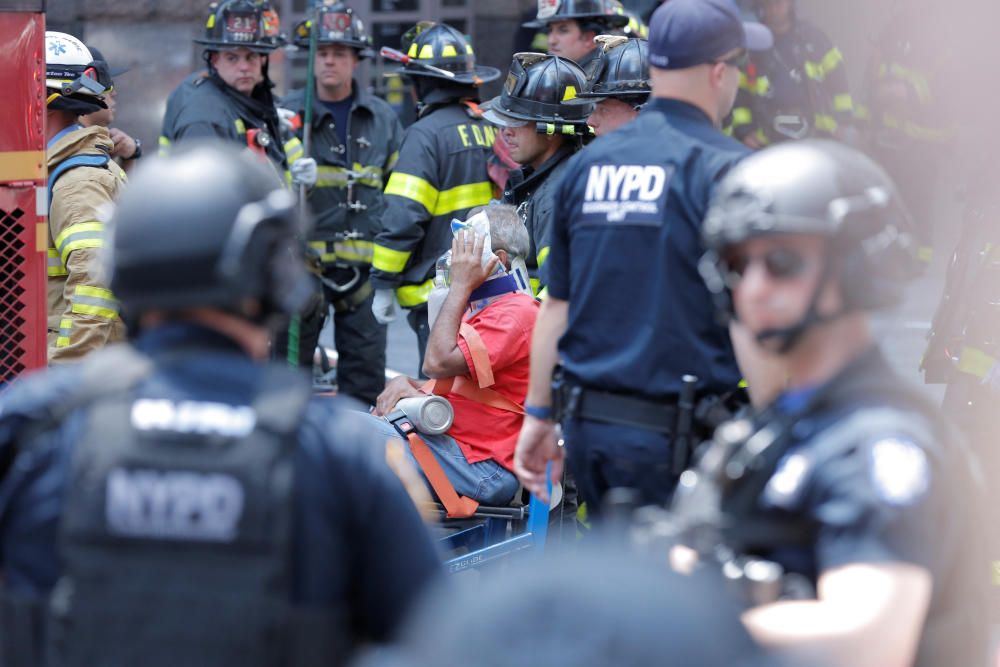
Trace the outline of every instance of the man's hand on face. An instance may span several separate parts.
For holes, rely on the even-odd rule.
[[[478,237],[472,230],[460,230],[453,240],[450,272],[451,280],[450,289],[454,291],[469,294],[483,283],[494,271],[499,261],[499,257],[493,256],[486,267],[482,267],[482,257],[484,242],[484,238]]]
[[[410,397],[417,397],[425,395],[414,387],[408,377],[404,376],[397,376],[388,382],[384,390],[378,397],[376,401],[375,414],[379,416],[384,416],[392,412],[398,402],[402,399]]]

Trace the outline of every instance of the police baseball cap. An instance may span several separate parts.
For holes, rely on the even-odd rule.
[[[649,30],[649,61],[652,66],[664,69],[682,69],[717,61],[722,57],[736,50],[764,51],[773,47],[773,37],[769,29],[762,24],[743,21],[740,13],[733,0],[669,0],[653,13]]]

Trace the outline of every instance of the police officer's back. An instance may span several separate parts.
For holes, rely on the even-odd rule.
[[[735,97],[739,76],[736,62],[727,61],[752,46],[765,46],[769,35],[760,25],[747,29],[729,0],[670,0],[653,18],[649,48],[654,96],[637,120],[594,142],[571,160],[558,190],[549,264],[549,294],[537,325],[526,420],[519,444],[518,474],[527,487],[544,494],[539,475],[546,459],[562,457],[555,443],[550,382],[557,349],[565,370],[563,430],[583,500],[594,510],[609,487],[634,486],[648,503],[667,500],[680,466],[672,458],[673,435],[677,432],[678,403],[685,375],[697,376],[697,396],[720,395],[736,390],[740,378],[726,328],[718,324],[696,266],[700,252],[699,229],[714,184],[747,150],[717,129]]]
[[[871,337],[867,312],[899,303],[906,281],[916,273],[912,225],[888,176],[863,154],[830,141],[808,141],[767,149],[736,167],[721,185],[706,222],[704,276],[725,312],[732,314],[753,334],[761,351],[781,358],[789,378],[788,389],[749,423],[725,426],[679,493],[674,507],[680,515],[705,514],[704,499],[719,493],[722,517],[717,526],[726,552],[767,559],[786,573],[774,595],[744,616],[752,632],[765,641],[787,649],[811,651],[839,665],[983,665],[986,634],[984,602],[988,568],[980,538],[979,491],[971,454],[932,403],[896,376]],[[775,601],[780,593],[801,599],[797,602]]]
[[[344,425],[340,410],[312,398],[308,380],[281,365],[267,365],[267,321],[277,314],[294,312],[308,295],[307,275],[292,250],[296,233],[294,199],[268,167],[242,150],[207,144],[150,164],[114,214],[111,281],[138,335],[132,344],[112,347],[86,363],[23,380],[0,398],[0,559],[3,656],[18,655],[14,664],[40,664],[30,656],[44,650],[52,664],[158,664],[215,665],[336,664],[358,643],[385,640],[437,567],[436,555],[413,505],[386,463],[384,444]]]

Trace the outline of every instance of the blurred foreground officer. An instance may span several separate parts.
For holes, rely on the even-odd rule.
[[[595,100],[596,106],[587,121],[597,137],[605,135],[638,117],[640,109],[648,100],[650,93],[648,47],[646,40],[619,36],[601,36],[597,38],[602,51],[586,90],[580,97]]]
[[[269,319],[296,311],[309,296],[309,282],[294,249],[295,201],[269,168],[244,152],[222,145],[202,145],[149,164],[114,213],[112,280],[138,335],[133,344],[108,347],[80,364],[24,379],[0,399],[0,662],[21,665],[52,665],[339,665],[357,643],[386,640],[439,564],[412,501],[385,462],[384,443],[342,426],[340,411],[312,397],[308,380],[286,366],[266,364]]]
[[[398,117],[388,104],[365,91],[354,75],[361,59],[371,56],[371,41],[361,22],[344,3],[319,7],[310,153],[319,165],[318,178],[307,199],[315,221],[308,243],[321,264],[322,302],[301,320],[300,366],[311,369],[314,352],[331,306],[334,311],[334,341],[338,355],[337,390],[372,405],[384,386],[386,331],[372,315],[372,288],[369,279],[375,235],[380,231],[385,208],[384,181],[396,161],[402,133]],[[292,91],[282,103],[302,122],[306,119],[306,90]],[[295,30],[295,45],[308,50],[310,24],[304,21]],[[287,356],[287,335],[280,335],[276,344],[279,359]]]
[[[774,48],[751,59],[742,75],[740,96],[733,114],[733,135],[753,148],[785,140],[819,136],[853,141],[856,135],[854,128],[854,102],[850,91],[842,53],[819,28],[797,17],[794,0],[754,0],[754,8],[760,19],[774,33]]]
[[[909,219],[888,176],[863,154],[834,142],[813,140],[769,149],[744,161],[722,182],[705,223],[704,275],[720,305],[748,328],[762,351],[781,357],[789,375],[789,388],[754,419],[724,426],[699,466],[683,476],[674,508],[679,512],[706,510],[698,505],[710,496],[721,498],[722,539],[732,552],[764,559],[784,571],[784,589],[743,615],[748,628],[761,641],[796,653],[820,655],[835,666],[984,665],[988,568],[980,539],[979,490],[971,454],[931,401],[897,377],[872,338],[868,312],[896,305],[917,268]]]
[[[495,572],[476,586],[459,589],[439,588],[420,605],[394,648],[362,661],[355,667],[435,667],[439,666],[516,667],[535,664],[550,667],[648,667],[777,667],[741,626],[738,607],[729,599],[720,581],[704,573],[689,578],[672,573],[661,564],[602,546],[595,547],[596,540],[546,559],[525,561],[531,565]]]
[[[531,246],[527,262],[533,290],[538,294],[541,284],[539,272],[549,253],[550,233],[555,204],[554,193],[570,157],[582,147],[583,137],[590,135],[586,120],[594,104],[577,96],[586,86],[586,75],[573,61],[555,56],[520,52],[513,59],[502,94],[489,102],[485,118],[500,128],[513,159],[523,166],[511,173],[503,199],[505,203],[516,207],[528,230]]]
[[[523,24],[525,28],[539,29],[547,33],[548,53],[575,61],[582,68],[587,72],[601,51],[594,41],[596,36],[624,28],[629,22],[629,17],[619,11],[610,0],[539,0],[537,17],[533,20]]]
[[[372,284],[376,291],[372,308],[378,322],[385,324],[395,319],[397,304],[409,310],[408,321],[417,336],[421,367],[429,333],[427,300],[432,288],[436,262],[452,245],[451,219],[464,220],[471,209],[488,204],[493,197],[493,187],[486,166],[497,133],[481,116],[479,87],[500,77],[499,69],[477,65],[472,45],[461,32],[443,23],[421,22],[403,36],[401,48],[411,59],[400,73],[412,79],[418,100],[418,120],[405,131],[397,162],[385,190],[387,207],[381,231],[374,246]]]
[[[110,342],[120,341],[125,335],[117,302],[97,270],[98,254],[104,243],[104,226],[100,212],[112,204],[123,188],[126,175],[112,159],[114,142],[106,127],[85,127],[78,122],[78,117],[107,109],[112,82],[106,62],[96,59],[82,42],[69,34],[46,31],[46,78],[47,108],[46,125],[48,181],[48,359],[50,363],[75,361]]]
[[[618,486],[637,489],[643,503],[666,503],[688,456],[691,409],[679,409],[682,390],[695,392],[684,401],[722,401],[736,392],[740,377],[727,329],[717,321],[708,292],[697,271],[701,225],[714,185],[749,150],[717,129],[733,104],[739,81],[738,65],[749,48],[767,48],[770,36],[762,25],[745,25],[730,0],[672,0],[654,14],[649,45],[653,98],[637,120],[595,142],[572,159],[557,190],[548,273],[550,298],[544,300],[533,339],[531,383],[514,467],[525,487],[545,496],[544,470],[550,459],[559,474],[564,451],[557,444],[556,419],[560,419],[582,501],[596,514],[607,489]],[[558,356],[563,361],[564,377],[555,393],[551,383]],[[685,374],[697,377],[694,383],[684,381]],[[560,403],[559,415],[553,411],[554,400]]]

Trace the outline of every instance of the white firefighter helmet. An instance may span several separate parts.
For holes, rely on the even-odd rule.
[[[110,81],[105,81],[100,63],[95,63],[90,51],[77,37],[61,32],[47,31],[45,35],[46,47],[46,88],[65,96],[80,95],[98,97],[104,94],[110,86]]]

